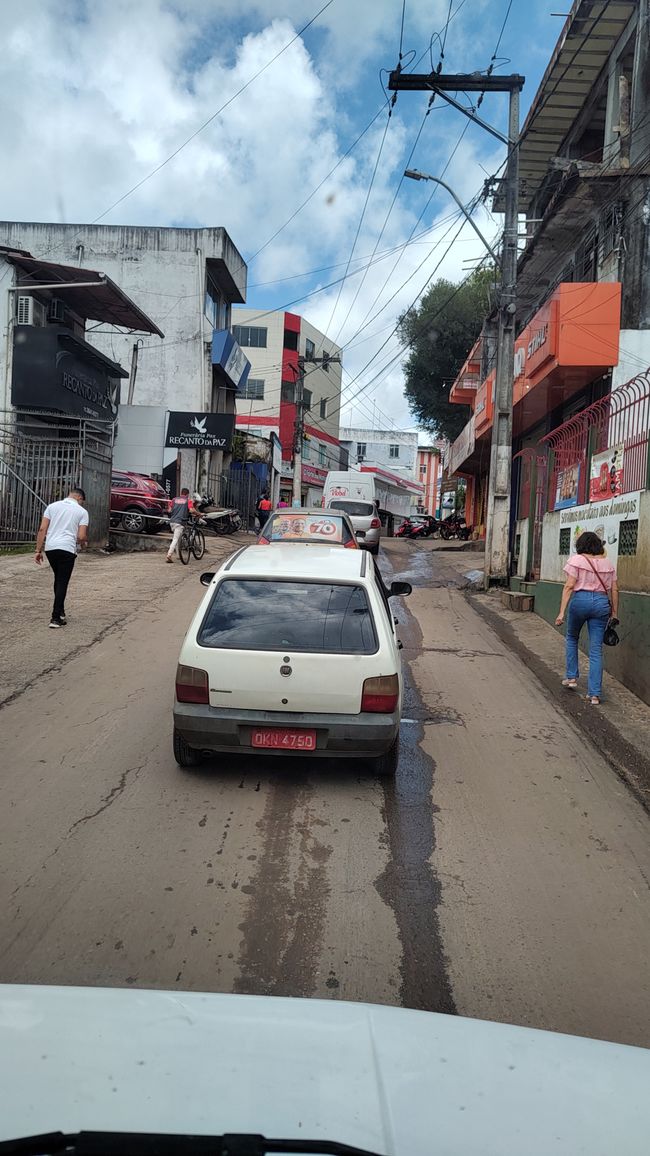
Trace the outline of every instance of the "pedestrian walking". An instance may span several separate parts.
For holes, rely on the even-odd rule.
[[[282,498],[278,501],[276,509],[281,509],[288,508],[288,503]]]
[[[89,516],[82,504],[87,499],[82,488],[74,488],[64,500],[52,503],[46,507],[37,535],[35,561],[40,566],[45,555],[54,575],[54,600],[49,628],[59,628],[66,625],[65,602],[68,587],[79,547],[87,543]]]
[[[587,701],[594,705],[600,705],[602,690],[603,662],[603,642],[608,624],[614,626],[618,624],[618,591],[616,570],[611,561],[606,557],[602,540],[594,532],[584,532],[577,538],[575,555],[570,556],[564,568],[567,577],[562,593],[560,609],[556,622],[557,626],[563,625],[568,606],[566,638],[566,674],[561,685],[576,690],[579,676],[578,642],[582,628],[586,622],[589,636],[589,667]]]
[[[172,537],[166,558],[167,563],[174,563],[174,554],[178,554],[178,545],[184,529],[192,516],[196,516],[193,503],[189,494],[189,489],[186,487],[181,489],[180,495],[172,499],[169,517],[169,521],[172,532]]]
[[[262,530],[273,508],[272,503],[267,492],[263,492],[258,501],[256,507],[256,512],[259,524],[260,531]]]

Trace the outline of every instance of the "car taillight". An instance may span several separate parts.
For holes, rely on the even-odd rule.
[[[397,674],[366,679],[363,685],[361,707],[361,712],[384,713],[391,713],[396,709],[399,698],[399,680]]]
[[[370,524],[370,528],[375,529],[381,529],[381,522],[379,518],[373,518]]]
[[[209,688],[207,671],[180,664],[177,668],[176,679],[176,697],[179,702],[209,705]]]
[[[257,541],[257,545],[266,545],[270,544],[270,540],[266,537],[262,536],[260,536]]]

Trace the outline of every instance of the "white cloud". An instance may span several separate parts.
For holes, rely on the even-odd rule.
[[[285,0],[280,17],[276,0],[245,0],[236,13],[209,0],[90,0],[58,8],[45,0],[28,0],[4,14],[6,28],[0,67],[0,149],[4,158],[3,214],[12,219],[90,222],[164,160],[289,41],[317,6],[306,12],[304,0]],[[382,102],[375,76],[379,63],[390,68],[396,63],[401,3],[358,0],[353,4],[336,0],[303,42],[299,40],[174,159],[104,218],[108,223],[224,225],[244,255],[256,252],[334,166]],[[385,125],[383,115],[294,221],[261,255],[251,271],[250,281],[265,281],[348,259]],[[329,334],[349,342],[358,328],[413,274],[386,309],[354,339],[344,361],[348,372],[356,376],[386,338],[398,315],[414,298],[444,250],[438,247],[415,273],[427,250],[421,243],[408,248],[374,309],[373,302],[396,258],[391,257],[371,269],[354,303],[359,277],[344,285]],[[423,95],[402,94],[394,111],[354,256],[372,253],[427,101]],[[414,163],[439,172],[463,125],[459,114],[436,110],[428,118]],[[490,165],[490,148],[472,128],[450,166],[448,179],[466,199],[481,183],[480,156]],[[405,184],[378,248],[382,250],[405,243],[428,196],[425,186]],[[443,26],[448,0],[413,0],[407,6],[406,46],[426,47],[432,28]],[[412,424],[403,398],[401,372],[397,363],[367,396],[404,424]],[[318,326],[327,326],[339,291],[336,287],[296,307]],[[439,273],[458,277],[464,256],[478,252],[478,241],[463,232],[462,241],[442,264]],[[442,194],[435,199],[419,230],[449,215],[450,204]],[[358,384],[365,382],[398,351],[393,338]],[[307,289],[301,281],[283,285],[277,305]],[[453,43],[460,56],[467,27],[458,17]],[[311,289],[344,273],[340,267],[308,284]],[[354,419],[360,422],[367,401],[363,394]]]

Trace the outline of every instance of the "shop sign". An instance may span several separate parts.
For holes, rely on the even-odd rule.
[[[307,517],[301,514],[297,515],[292,512],[288,512],[279,517],[274,518],[271,527],[271,541],[289,541],[314,540],[323,542],[328,544],[333,543],[341,544],[343,540],[343,516],[328,515],[311,515]]]
[[[577,506],[578,502],[580,474],[581,470],[580,463],[558,472],[555,503],[554,510],[560,510]]]
[[[475,423],[473,415],[451,447],[449,457],[449,474],[453,475],[471,455],[475,447]]]
[[[576,541],[581,534],[587,531],[594,532],[604,543],[607,556],[616,566],[621,523],[627,520],[636,520],[639,516],[641,492],[634,492],[597,504],[590,504],[562,511],[558,524],[558,531],[571,527],[571,541],[569,553],[575,553]]]
[[[112,374],[126,376],[125,372],[105,359],[106,367],[102,366],[102,355],[90,347],[86,350],[84,342],[55,327],[18,326],[15,331],[12,370],[11,396],[12,404],[42,410],[52,409],[64,414],[112,422],[116,420],[117,410],[113,397],[117,386]]]
[[[204,413],[172,411],[169,415],[165,446],[180,449],[222,450],[228,452],[232,447],[235,424],[235,414]]]
[[[589,502],[600,502],[621,494],[623,489],[623,471],[624,445],[620,444],[593,456],[591,462],[589,492]]]
[[[318,487],[323,487],[327,476],[327,471],[307,464],[303,463],[302,468],[302,482]]]
[[[248,378],[251,366],[249,361],[229,330],[215,330],[213,334],[211,356],[213,366],[220,368],[225,376],[235,389],[243,389]]]

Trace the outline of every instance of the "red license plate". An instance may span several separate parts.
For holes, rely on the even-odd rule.
[[[300,731],[281,728],[272,729],[257,729],[252,732],[251,745],[257,748],[283,749],[299,751],[312,751],[316,749],[316,731]]]

